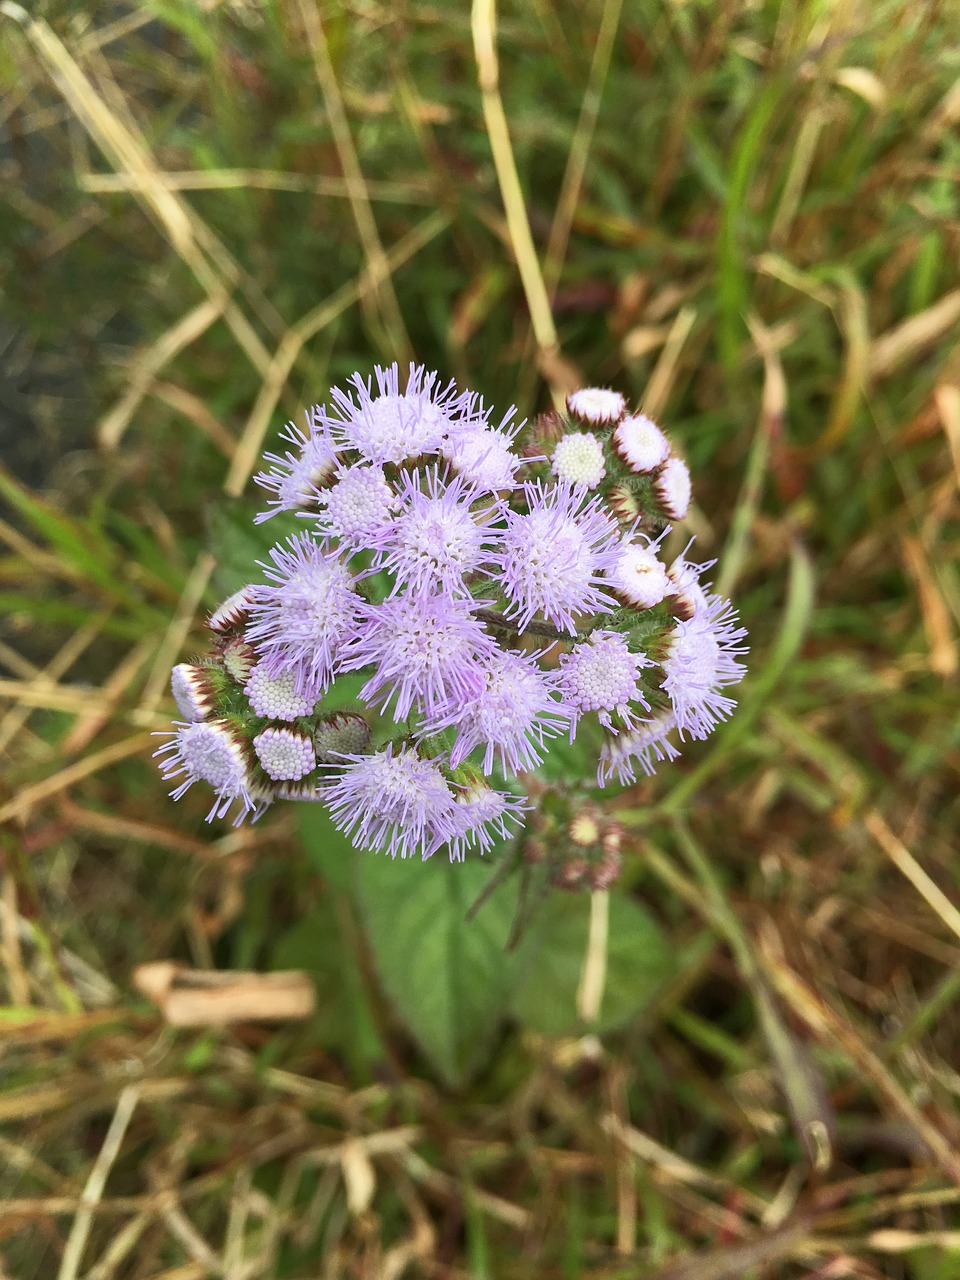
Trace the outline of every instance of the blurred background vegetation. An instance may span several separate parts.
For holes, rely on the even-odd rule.
[[[960,327],[960,12],[933,0],[541,0],[470,7],[410,0],[156,0],[0,2],[0,543],[0,963],[0,1258],[8,1280],[377,1276],[960,1278],[960,914],[958,910]],[[251,471],[281,425],[355,370],[413,357],[529,417],[581,382],[615,386],[665,424],[691,461],[697,501],[686,528],[740,608],[753,645],[738,716],[657,778],[602,801],[629,831],[605,937],[589,895],[553,893],[518,951],[504,951],[513,888],[506,887],[465,926],[461,912],[490,869],[351,858],[309,814],[281,805],[254,828],[205,827],[202,796],[169,802],[149,753],[170,716],[169,667],[203,646],[202,618],[262,549],[249,524]],[[318,990],[318,1014],[298,1023],[173,1030],[131,985],[135,965],[168,959],[205,969],[307,968]]]

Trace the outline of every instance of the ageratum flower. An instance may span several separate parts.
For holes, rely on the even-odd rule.
[[[262,565],[271,585],[254,585],[248,588],[250,621],[245,639],[261,651],[265,671],[275,677],[284,672],[293,672],[296,691],[311,696],[311,710],[321,692],[328,687],[336,666],[337,657],[346,640],[352,635],[359,603],[350,572],[337,557],[325,553],[307,533],[296,535],[270,551],[273,566]]]
[[[381,467],[358,464],[339,468],[335,484],[317,497],[321,510],[317,518],[317,533],[320,540],[331,539],[338,540],[345,548],[354,549],[365,546],[388,526],[397,505],[395,493],[387,481]]]
[[[497,428],[491,428],[480,418],[468,416],[464,422],[456,425],[441,445],[440,454],[455,473],[474,486],[478,492],[493,493],[518,488],[517,474],[526,460],[512,451],[514,440],[522,424],[510,422],[515,412],[511,409]]]
[[[367,755],[345,755],[336,767],[338,771],[321,784],[322,797],[338,828],[348,835],[355,847],[370,848],[403,858],[411,857],[419,851],[425,860],[442,845],[460,834],[458,821],[454,817],[455,797],[437,761],[423,758],[411,747],[394,750],[392,742],[382,751]]]
[[[475,614],[473,603],[442,592],[428,596],[398,596],[377,605],[360,602],[359,623],[351,640],[342,652],[341,669],[348,672],[371,666],[375,669],[358,695],[364,701],[384,711],[392,704],[394,720],[404,721],[413,711],[429,717],[452,703],[464,705],[483,688],[482,661],[495,650],[494,641]]]
[[[673,711],[665,710],[627,730],[605,740],[601,748],[597,774],[598,785],[603,788],[615,772],[621,786],[636,782],[636,769],[638,766],[645,775],[651,776],[656,772],[656,764],[677,759],[680,753],[668,736],[677,725]]]
[[[258,807],[251,794],[252,782],[243,745],[227,722],[219,720],[189,723],[175,722],[174,731],[168,735],[171,739],[154,753],[155,757],[169,757],[161,761],[161,771],[166,782],[181,776],[184,780],[169,794],[178,801],[197,780],[207,783],[215,792],[215,799],[206,819],[223,818],[236,802],[241,808],[234,825],[239,824],[247,814],[256,811]]]
[[[625,417],[614,430],[612,439],[617,452],[630,469],[636,473],[650,473],[665,462],[669,455],[670,445],[665,435],[651,419],[642,415]]]
[[[626,403],[623,396],[618,392],[603,388],[584,388],[571,393],[567,398],[567,407],[571,414],[582,421],[595,425],[608,425],[618,420],[626,409]]]
[[[507,511],[500,563],[504,587],[509,603],[506,613],[523,631],[539,613],[556,627],[574,634],[576,627],[575,617],[611,611],[613,600],[603,589],[603,573],[614,566],[618,552],[619,529],[597,499],[585,499],[584,491],[563,483],[548,487],[539,482],[523,484],[527,512]]]
[[[375,367],[377,394],[373,393],[371,382],[356,374],[350,381],[351,393],[334,388],[331,394],[337,415],[327,419],[330,431],[340,449],[357,451],[364,459],[374,464],[399,463],[422,454],[437,453],[445,436],[453,429],[472,399],[458,392],[453,382],[440,389],[438,375],[411,363],[405,390],[399,391],[399,367],[395,363],[387,368]]]
[[[503,515],[498,501],[479,501],[479,495],[462,476],[456,476],[448,483],[441,482],[435,465],[425,475],[405,473],[401,478],[394,519],[371,536],[369,545],[374,551],[374,569],[385,569],[395,576],[394,592],[404,590],[412,594],[434,593],[437,589],[456,595],[469,595],[467,580],[479,572],[489,572],[494,562],[492,551],[500,538],[496,526]]]
[[[606,575],[611,589],[623,603],[634,609],[643,610],[653,608],[674,591],[674,587],[666,569],[656,554],[658,544],[645,539],[641,542],[629,537],[620,542],[614,563]]]
[[[285,451],[282,455],[270,452],[264,454],[264,458],[273,465],[254,476],[254,481],[273,495],[267,502],[271,509],[260,513],[255,517],[255,523],[260,523],[285,510],[294,510],[309,505],[316,495],[318,489],[332,477],[336,464],[336,453],[325,424],[315,411],[308,415],[308,429],[306,434],[291,421],[280,437],[294,446],[296,452]]]
[[[265,661],[261,661],[254,667],[244,688],[250,706],[257,716],[289,722],[312,713],[318,700],[319,691],[301,687],[299,673],[290,669],[272,675]]]
[[[558,687],[565,705],[571,712],[570,738],[572,742],[579,719],[588,712],[598,712],[600,723],[612,730],[611,714],[616,713],[623,725],[632,726],[637,718],[632,707],[650,708],[639,683],[641,669],[653,665],[645,655],[631,652],[625,636],[610,631],[594,631],[588,639],[576,645],[559,659]]]
[[[453,833],[449,838],[450,861],[463,861],[468,850],[476,848],[481,854],[488,851],[497,840],[506,840],[512,833],[512,829],[520,825],[524,815],[531,807],[529,803],[509,793],[491,788],[485,785],[471,785],[456,795],[452,816]]]
[[[555,677],[540,668],[536,659],[543,654],[526,654],[509,650],[493,649],[482,663],[480,685],[474,696],[449,701],[430,717],[427,726],[429,733],[455,727],[458,735],[450,752],[450,765],[455,768],[481,746],[484,751],[481,767],[486,774],[491,773],[497,760],[506,775],[534,769],[540,764],[546,751],[546,739],[556,736],[566,728],[568,717],[555,695]]]
[[[253,739],[253,746],[258,760],[265,773],[274,781],[299,781],[316,768],[316,755],[312,739],[303,732],[287,728],[270,726],[264,730]]]
[[[736,703],[721,691],[742,679],[746,668],[736,659],[748,651],[742,643],[746,635],[745,629],[737,625],[737,615],[731,603],[719,595],[709,594],[690,619],[679,620],[667,646],[667,653],[662,663],[664,674],[662,687],[669,697],[680,734],[703,740],[722,721],[728,718]]]
[[[606,473],[602,444],[596,436],[585,432],[578,432],[564,435],[554,448],[551,463],[551,471],[559,480],[574,485],[580,485],[589,490],[596,490]]]
[[[235,809],[254,818],[276,798],[324,802],[355,844],[406,857],[447,848],[455,861],[511,835],[528,806],[510,787],[542,768],[558,736],[591,743],[598,728],[607,734],[597,764],[597,783],[628,782],[678,754],[668,735],[702,738],[732,711],[729,688],[742,677],[743,634],[731,605],[701,585],[707,565],[661,562],[661,543],[690,505],[690,476],[663,431],[611,389],[587,388],[570,395],[567,413],[543,414],[522,445],[513,406],[498,422],[479,396],[414,365],[402,379],[396,363],[332,392],[331,404],[310,409],[304,429],[290,425],[256,479],[269,496],[261,521],[284,509],[307,517],[301,532],[271,548],[263,578],[233,594],[208,620],[213,638],[209,656],[175,667],[171,686],[183,718],[159,753],[165,776],[178,779],[177,797],[199,779],[215,791],[211,818]],[[600,840],[606,863],[575,883],[606,884],[612,852]]]

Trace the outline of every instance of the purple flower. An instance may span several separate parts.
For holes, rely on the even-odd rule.
[[[523,424],[510,422],[515,411],[511,408],[496,429],[489,427],[482,416],[483,410],[477,410],[481,416],[467,418],[465,422],[456,426],[441,445],[440,452],[455,474],[460,475],[479,491],[493,493],[518,487],[517,473],[527,460],[512,451],[515,437]]]
[[[272,585],[255,585],[250,588],[250,621],[245,637],[261,651],[265,670],[274,677],[287,670],[295,673],[296,691],[308,693],[315,703],[317,693],[328,686],[336,665],[337,654],[353,629],[359,597],[353,589],[351,573],[338,559],[326,554],[308,534],[298,534],[270,550],[274,567],[263,566]]]
[[[402,476],[398,498],[399,510],[392,522],[372,537],[369,545],[375,550],[374,569],[386,569],[396,575],[394,592],[403,588],[412,593],[421,594],[439,589],[452,594],[469,594],[465,578],[492,565],[491,549],[499,535],[494,527],[502,515],[499,503],[488,501],[474,509],[478,494],[460,476],[443,485],[434,466],[423,476],[406,473]]]
[[[508,792],[495,790],[484,784],[476,784],[465,788],[457,797],[452,813],[454,833],[449,839],[449,855],[451,861],[463,861],[468,848],[477,848],[481,854],[487,852],[497,840],[507,839],[512,834],[510,827],[519,825],[531,805]]]
[[[703,739],[733,711],[735,700],[721,693],[722,689],[739,682],[745,673],[745,667],[736,658],[749,650],[741,642],[746,636],[745,629],[737,626],[737,614],[730,602],[716,594],[706,595],[690,619],[679,621],[668,643],[667,655],[661,664],[666,675],[661,685],[669,696],[680,734],[688,733],[694,739]]]
[[[465,702],[480,691],[483,681],[481,661],[495,649],[494,642],[474,615],[471,603],[443,593],[430,596],[399,596],[378,605],[360,604],[360,624],[342,655],[341,670],[348,671],[374,665],[375,671],[360,692],[360,699],[385,709],[395,696],[394,719],[403,721],[413,709],[431,716],[436,709]]]
[[[273,464],[269,469],[258,473],[254,478],[256,483],[274,495],[268,502],[272,509],[258,514],[254,523],[260,523],[285,510],[292,510],[309,505],[316,498],[317,490],[332,477],[337,462],[335,449],[322,418],[315,408],[308,416],[308,430],[306,434],[291,421],[280,436],[296,447],[297,453],[286,451],[283,455],[267,452],[263,458]]]
[[[585,500],[584,492],[562,483],[546,488],[539,482],[522,486],[528,507],[526,514],[508,510],[501,565],[504,589],[510,602],[506,616],[516,618],[522,631],[538,612],[557,627],[575,633],[575,615],[611,612],[613,601],[602,589],[602,574],[615,564],[619,546],[619,529],[596,498]]]
[[[557,681],[564,704],[571,712],[571,742],[580,717],[587,712],[599,711],[599,721],[613,731],[611,713],[615,711],[624,724],[630,726],[636,721],[630,704],[638,704],[649,712],[649,706],[638,683],[639,670],[653,664],[642,654],[632,653],[625,638],[616,632],[596,631],[591,636],[560,657]]]
[[[260,764],[266,774],[274,781],[298,781],[313,771],[316,766],[316,758],[313,742],[308,735],[297,730],[270,726],[253,739],[253,747]]]
[[[621,542],[615,562],[607,572],[610,587],[625,604],[634,609],[650,609],[674,592],[674,585],[669,577],[666,569],[656,555],[659,542],[637,542],[628,537]]]
[[[215,795],[214,803],[207,815],[207,821],[224,817],[236,801],[242,806],[234,825],[238,825],[250,811],[256,818],[266,805],[258,806],[251,793],[252,782],[243,743],[225,720],[186,723],[176,722],[169,741],[157,750],[153,755],[170,757],[161,762],[160,768],[166,781],[179,777],[185,778],[170,794],[178,801],[196,781],[203,781],[213,788]]]
[[[657,713],[650,719],[639,723],[630,729],[605,740],[601,748],[597,776],[598,785],[603,788],[615,772],[621,785],[635,783],[637,765],[649,777],[655,773],[657,763],[677,759],[680,753],[667,736],[677,725],[672,711],[665,710]]]
[[[559,734],[566,726],[568,717],[554,696],[552,680],[537,666],[536,655],[494,649],[483,663],[480,686],[471,697],[452,700],[431,717],[426,727],[428,732],[454,727],[459,731],[451,755],[451,766],[455,768],[478,747],[484,746],[483,771],[490,774],[498,757],[504,772],[516,773],[521,770],[532,770],[539,765],[545,752],[545,739]]]
[[[337,767],[338,777],[321,785],[321,797],[331,813],[336,827],[348,835],[356,848],[373,848],[402,858],[411,857],[419,850],[425,860],[439,847],[458,834],[458,826],[454,817],[455,797],[436,760],[422,759],[413,748],[403,747],[395,751],[392,742],[383,751],[370,755],[344,755]]]
[[[367,545],[389,522],[396,507],[396,497],[380,466],[355,465],[339,469],[337,483],[317,496],[322,510],[318,513],[318,535],[322,538],[339,538],[347,548],[355,549]]]
[[[456,423],[470,397],[458,393],[452,381],[443,390],[439,387],[437,374],[411,363],[405,391],[399,392],[399,366],[395,363],[387,368],[375,367],[378,394],[374,395],[370,383],[357,374],[350,380],[351,394],[334,388],[330,395],[336,406],[336,417],[329,419],[330,429],[340,448],[357,450],[363,458],[375,463],[399,463],[426,453],[436,453],[444,437]]]

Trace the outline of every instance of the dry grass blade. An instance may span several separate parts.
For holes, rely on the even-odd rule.
[[[181,965],[167,961],[157,961],[138,967],[133,976],[134,985],[159,1008],[165,1020],[172,1026],[218,1026],[246,1020],[284,1021],[309,1017],[315,1009],[315,992],[311,980],[303,972],[213,972],[190,970]]]
[[[346,285],[307,314],[286,333],[270,363],[257,398],[237,445],[233,460],[224,483],[224,491],[231,496],[239,496],[256,465],[270,421],[290,373],[307,342],[362,297],[367,289],[376,287],[378,276],[364,273],[359,279]],[[393,246],[378,269],[388,273],[395,271],[446,228],[450,217],[444,212],[438,210]]]
[[[72,635],[46,667],[29,680],[22,682],[0,681],[0,696],[14,696],[18,705],[7,712],[0,722],[0,752],[5,751],[16,735],[27,722],[32,709],[37,706],[63,706],[56,695],[69,697],[70,693],[75,692],[82,707],[85,691],[58,690],[56,681],[69,670],[100,634],[107,615],[101,613]]]
[[[118,1155],[127,1129],[140,1096],[137,1086],[127,1086],[120,1094],[115,1111],[102,1146],[88,1178],[81,1199],[81,1207],[75,1216],[56,1280],[76,1280],[92,1222],[93,1207],[100,1201],[111,1169]]]
[[[393,286],[391,274],[373,213],[364,175],[360,166],[330,54],[321,13],[316,0],[299,0],[299,7],[327,113],[333,132],[338,155],[344,174],[359,239],[364,250],[373,296],[377,304],[391,355],[402,362],[411,360],[413,352]]]
[[[139,708],[142,713],[149,714],[155,711],[169,684],[171,669],[179,656],[184,643],[194,622],[195,616],[216,564],[216,557],[205,551],[198,556],[184,587],[174,615],[158,647],[156,657],[147,679]]]
[[[534,243],[510,137],[507,119],[499,89],[499,65],[496,47],[496,0],[472,0],[471,29],[486,126],[514,254],[529,310],[532,328],[544,370],[553,369],[559,350],[559,344],[548,293]],[[558,408],[562,407],[564,396],[554,388],[554,398]]]
[[[213,170],[157,171],[155,179],[170,190],[224,190],[253,188],[258,189],[310,193],[326,197],[354,199],[357,190],[349,179],[296,173],[255,169],[211,169]],[[429,206],[437,199],[433,193],[399,182],[380,182],[364,178],[364,189],[368,199]],[[81,173],[78,180],[82,189],[92,193],[117,193],[137,192],[139,185],[137,180],[126,174]]]
[[[872,811],[864,819],[864,825],[890,859],[912,884],[949,929],[960,939],[960,911],[924,870],[905,846],[894,834],[879,813]]]
[[[949,677],[956,673],[960,664],[950,611],[937,584],[933,569],[920,540],[914,537],[904,536],[900,543],[904,561],[909,575],[916,585],[930,652],[929,663],[931,671],[940,676]]]
[[[78,119],[117,168],[135,177],[142,195],[174,247],[194,274],[212,305],[218,305],[225,288],[236,282],[231,273],[226,277],[204,256],[194,232],[195,217],[185,204],[156,178],[156,168],[147,150],[134,133],[108,106],[61,41],[45,21],[31,19],[18,5],[6,3],[2,11],[21,22],[61,92]],[[224,308],[224,317],[238,343],[261,374],[265,372],[268,362],[267,350],[235,302],[228,302]]]
[[[97,439],[103,448],[115,448],[145,396],[149,393],[158,373],[181,351],[197,339],[223,314],[227,304],[226,290],[221,290],[218,296],[206,299],[184,316],[135,360],[128,374],[126,389],[118,402],[101,419],[96,428]]]
[[[545,253],[543,275],[548,294],[552,299],[560,278],[576,208],[582,188],[599,113],[604,85],[609,71],[611,57],[620,23],[623,0],[604,0],[599,29],[592,57],[588,80],[563,176]]]
[[[132,756],[144,753],[155,744],[154,735],[140,733],[105,747],[23,790],[0,809],[0,824],[14,819],[25,820],[34,806],[65,790],[76,783],[109,766]]]
[[[697,313],[694,307],[685,305],[677,315],[670,328],[663,349],[651,375],[641,401],[642,412],[657,420],[661,415],[670,394],[677,374],[678,364],[683,348],[695,322]]]
[[[946,334],[960,319],[960,290],[954,290],[923,312],[910,318],[873,340],[869,354],[868,373],[872,379],[881,379],[893,373],[911,358],[925,351]]]
[[[768,953],[763,956],[766,969],[777,989],[798,1016],[816,1032],[834,1043],[866,1079],[872,1082],[879,1092],[918,1136],[942,1171],[960,1186],[960,1156],[956,1147],[911,1099],[859,1033],[821,998],[792,970],[780,958]]]
[[[960,488],[960,387],[953,385],[941,385],[936,388],[934,398],[938,414],[947,438],[958,488]]]

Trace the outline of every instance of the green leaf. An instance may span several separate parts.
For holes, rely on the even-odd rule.
[[[505,950],[516,903],[515,880],[501,886],[468,923],[464,916],[484,887],[494,868],[475,856],[462,864],[450,864],[439,855],[425,862],[402,862],[365,852],[354,863],[356,894],[381,984],[405,1024],[440,1075],[451,1085],[462,1085],[484,1063],[508,1004],[512,961]]]
[[[516,952],[517,979],[512,1000],[512,1012],[529,1028],[547,1036],[571,1035],[582,1029],[576,1010],[576,997],[587,943],[589,914],[589,897],[556,893],[546,902]],[[611,894],[606,980],[597,1030],[606,1031],[628,1021],[650,1003],[677,970],[674,949],[654,919],[633,900]]]
[[[315,902],[301,920],[281,935],[271,953],[271,965],[277,969],[299,969],[308,972],[315,981],[318,1008],[311,1023],[319,1040],[327,1049],[342,1053],[354,1076],[369,1076],[371,1066],[386,1057],[351,935],[358,932],[355,925],[350,929],[349,902],[344,895],[332,890]]]
[[[329,885],[344,893],[353,893],[353,867],[356,860],[364,855],[355,850],[347,837],[335,827],[326,809],[320,803],[304,802],[298,804],[298,825],[309,860]]]

